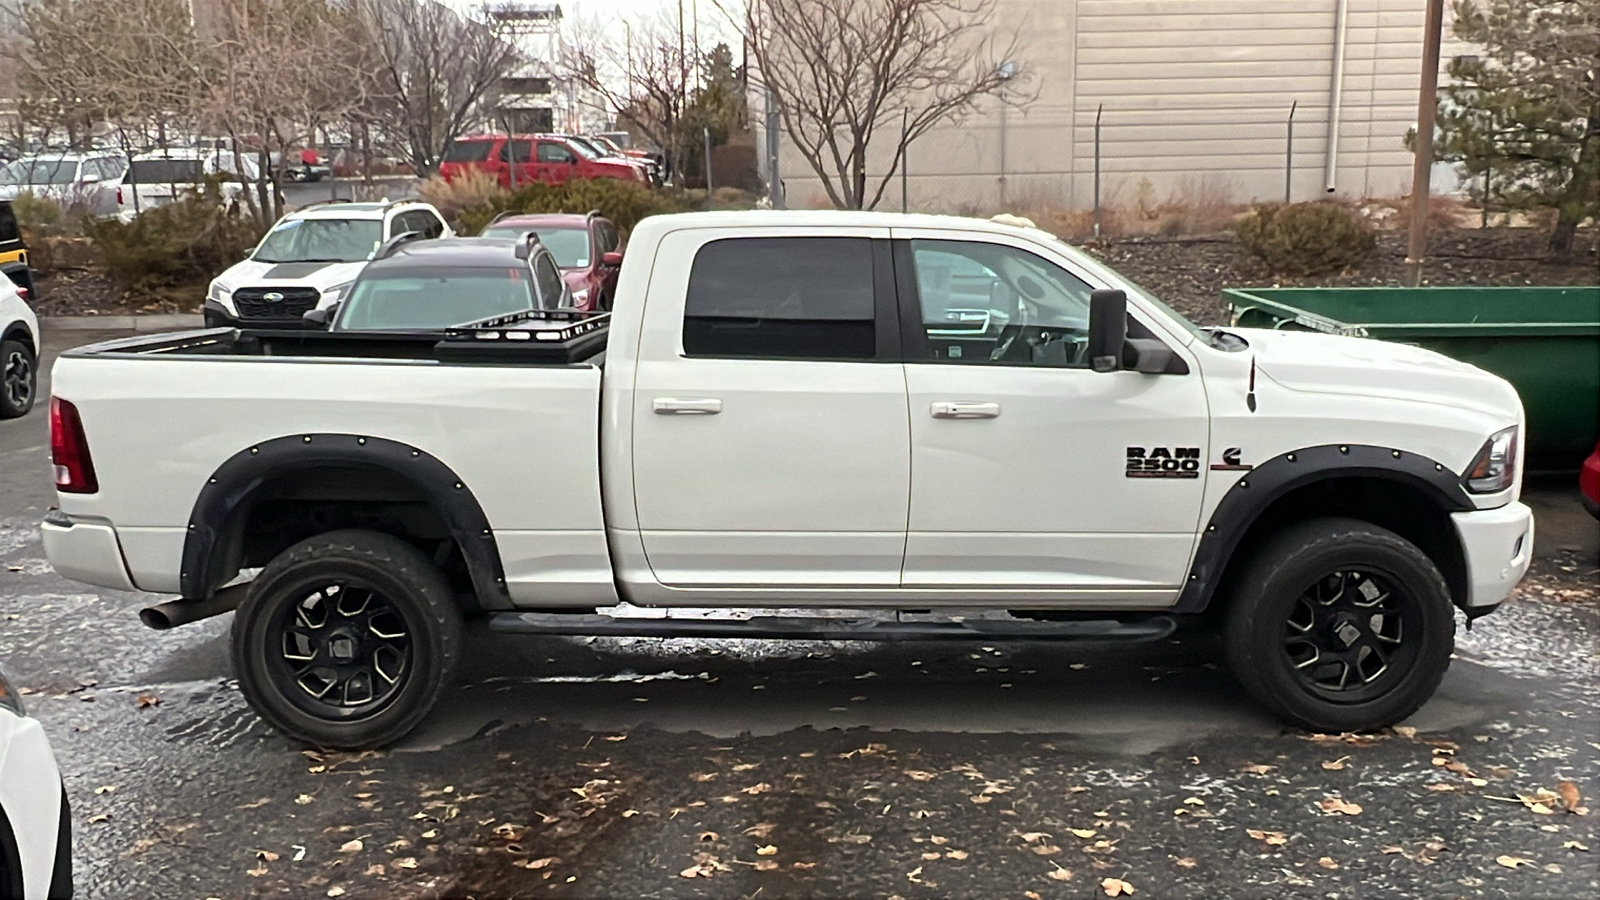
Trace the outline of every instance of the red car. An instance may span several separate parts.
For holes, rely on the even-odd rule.
[[[1596,518],[1600,518],[1600,442],[1597,442],[1595,450],[1584,462],[1580,472],[1579,483],[1580,499],[1587,511]]]
[[[503,214],[485,227],[481,236],[517,238],[531,231],[537,233],[541,243],[551,251],[571,291],[574,304],[580,310],[610,310],[622,257],[621,239],[617,227],[610,221],[592,211],[587,215],[561,214]]]
[[[502,187],[511,188],[536,181],[555,184],[571,179],[612,178],[648,184],[648,177],[640,166],[622,159],[601,158],[563,138],[537,135],[474,135],[457,138],[443,157],[439,168],[440,176],[450,182],[466,171],[485,171],[496,177]]]

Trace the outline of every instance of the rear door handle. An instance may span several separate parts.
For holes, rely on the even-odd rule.
[[[713,415],[722,412],[722,403],[721,399],[707,398],[686,399],[678,398],[654,398],[653,403],[653,412],[659,415]]]
[[[934,402],[931,408],[931,413],[934,418],[953,419],[968,419],[997,418],[1001,413],[1000,404],[992,402]]]

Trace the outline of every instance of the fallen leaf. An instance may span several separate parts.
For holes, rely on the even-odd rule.
[[[1565,808],[1569,811],[1574,811],[1580,806],[1581,796],[1579,789],[1573,782],[1564,780],[1557,784],[1557,791]]]
[[[266,862],[273,862],[279,859],[280,855],[274,852],[266,850],[257,850],[255,855],[257,859]]]
[[[967,851],[957,849],[955,850],[946,851],[945,856],[950,859],[958,860],[958,861],[967,859],[969,855]],[[1588,848],[1579,848],[1583,850]]]
[[[1396,726],[1392,730],[1399,736],[1410,739],[1414,739],[1417,733],[1417,728],[1409,726]]]
[[[1529,865],[1534,864],[1533,860],[1507,855],[1501,855],[1495,860],[1498,864],[1505,867],[1514,869],[1522,865]]]
[[[303,846],[299,845],[291,845],[296,852],[292,857],[292,861],[297,862],[304,860],[308,849]]]
[[[767,838],[776,827],[776,823],[759,823],[743,830],[743,834],[758,838]]]
[[[143,693],[136,696],[135,702],[138,709],[143,709],[157,706],[161,703],[161,699],[157,695],[150,693]]]
[[[1432,791],[1452,791],[1457,790],[1456,786],[1448,782],[1435,782],[1426,785],[1426,789]]]
[[[1073,873],[1069,870],[1058,867],[1047,873],[1047,877],[1059,881],[1070,881],[1073,877]]]
[[[102,785],[94,789],[94,794],[99,795],[114,793],[119,787],[115,785]]]
[[[1248,836],[1254,839],[1263,841],[1270,846],[1281,846],[1287,843],[1287,839],[1285,835],[1281,833],[1273,831],[1266,831],[1254,829],[1247,829]]]
[[[701,783],[713,780],[717,777],[714,773],[694,773],[689,776],[691,780]]]
[[[767,845],[757,849],[756,852],[758,856],[772,856],[777,854],[778,850],[775,845]]]
[[[936,777],[936,773],[919,770],[907,770],[903,773],[914,781],[928,781]]]
[[[756,862],[754,868],[758,871],[773,871],[780,867],[779,863],[773,860],[768,860],[764,859]]]
[[[1198,797],[1187,797],[1182,802],[1186,805],[1201,806],[1205,805],[1205,801]]]
[[[359,839],[354,839],[340,846],[339,852],[348,854],[360,852],[364,849],[363,841]]]
[[[619,735],[611,735],[606,737],[605,740],[612,742],[618,742],[625,741],[629,737],[625,734],[621,734]]]
[[[1337,771],[1345,769],[1350,756],[1345,756],[1333,761],[1322,761],[1321,766],[1324,770]]]
[[[741,763],[733,766],[731,771],[738,772],[748,771],[757,767],[760,764],[754,763]]]
[[[1562,849],[1567,849],[1588,852],[1588,846],[1576,840],[1569,840],[1562,843]]]
[[[432,839],[437,838],[439,833],[437,829],[430,829],[419,836],[424,839]]]
[[[938,852],[925,852],[921,854],[921,858],[925,861],[930,861],[940,859],[942,855]]]
[[[1102,880],[1101,886],[1107,896],[1111,897],[1115,897],[1127,895],[1132,895],[1135,891],[1134,887],[1128,882],[1115,878],[1108,877]]]
[[[409,870],[418,868],[418,861],[413,857],[403,857],[393,860],[393,864],[396,868]]]
[[[773,785],[764,782],[741,789],[741,793],[755,795],[771,791]]]
[[[1057,854],[1061,851],[1060,847],[1056,845],[1048,843],[1035,844],[1030,847],[1031,851],[1038,855],[1045,856]]]
[[[1266,774],[1277,767],[1273,765],[1259,764],[1249,764],[1241,767],[1241,771],[1256,774]]]
[[[90,824],[97,824],[106,822],[110,819],[108,814],[94,814],[87,819]]]
[[[681,870],[679,874],[682,878],[710,877],[710,873],[704,871],[701,865],[697,864]]]
[[[346,892],[344,888],[339,886],[333,886],[328,889],[325,896],[332,897],[336,897],[343,896]]]
[[[1184,868],[1192,868],[1197,865],[1197,861],[1192,857],[1184,857],[1176,860],[1177,865]]]
[[[533,869],[542,869],[550,866],[559,861],[556,857],[545,857],[528,861],[524,864],[524,868]]]
[[[930,843],[937,845],[943,845],[949,842],[949,838],[937,835],[934,835],[929,838]]]
[[[847,834],[837,837],[832,837],[828,839],[830,843],[840,843],[863,844],[870,842],[872,839],[870,835],[862,834]]]
[[[1093,829],[1087,829],[1071,828],[1070,831],[1073,835],[1081,839],[1088,839],[1093,837],[1097,834],[1097,830]]]
[[[919,880],[919,877],[923,870],[923,866],[919,866],[907,874],[908,880],[915,882]]]
[[[382,876],[388,873],[384,864],[372,864],[365,870],[364,874],[369,877],[376,876]]]
[[[1040,832],[1028,832],[1020,835],[1021,839],[1026,843],[1034,843],[1053,836],[1048,833]]]
[[[1324,869],[1333,870],[1340,868],[1339,864],[1330,857],[1324,856],[1318,859],[1318,865]]]
[[[260,877],[268,873],[269,869],[264,865],[259,865],[258,865],[247,870],[246,874],[251,877]]]
[[[807,870],[815,868],[817,864],[816,862],[794,862],[790,864],[792,869]]]
[[[1344,800],[1341,798],[1329,796],[1319,802],[1320,809],[1326,814],[1333,814],[1358,815],[1363,811],[1361,806]]]
[[[302,793],[297,796],[294,802],[298,805],[308,805],[314,801],[314,797],[311,795]]]

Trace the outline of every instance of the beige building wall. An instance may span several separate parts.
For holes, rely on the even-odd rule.
[[[1225,195],[1236,202],[1284,198],[1287,119],[1295,106],[1292,197],[1299,201],[1324,196],[1339,0],[997,0],[997,31],[1020,30],[1024,44],[1016,56],[1032,71],[1035,97],[1024,109],[1006,109],[991,99],[964,122],[938,127],[911,146],[907,184],[910,208],[973,212],[1047,204],[1085,210],[1094,204],[1095,114],[1101,115],[1101,198],[1108,206]],[[1345,46],[1337,148],[1333,173],[1334,192],[1346,197],[1395,196],[1410,190],[1410,158],[1403,139],[1414,123],[1422,41],[1423,0],[1345,0]],[[819,182],[792,146],[783,145],[779,162],[790,206],[827,205]],[[900,208],[898,177],[878,207]],[[887,168],[889,147],[882,147],[877,166]]]

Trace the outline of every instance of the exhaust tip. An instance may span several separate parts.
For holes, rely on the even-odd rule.
[[[141,609],[138,614],[141,622],[146,626],[155,630],[168,630],[172,628],[173,624],[170,618],[164,610],[160,606]]]

